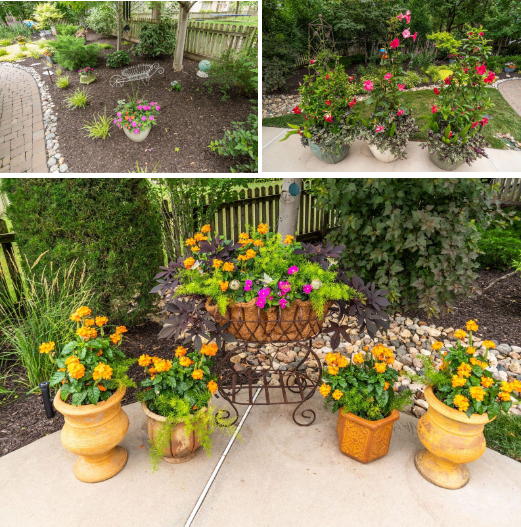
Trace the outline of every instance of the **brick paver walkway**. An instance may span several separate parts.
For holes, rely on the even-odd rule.
[[[29,73],[13,67],[0,66],[0,173],[48,173],[44,134],[44,128],[40,98],[37,83]]]
[[[513,81],[504,82],[498,85],[498,89],[505,99],[521,117],[521,80],[515,80]]]

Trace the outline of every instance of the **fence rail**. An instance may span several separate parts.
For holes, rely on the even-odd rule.
[[[493,182],[499,184],[499,193],[501,201],[503,205],[513,205],[517,206],[521,205],[521,178],[496,178]]]

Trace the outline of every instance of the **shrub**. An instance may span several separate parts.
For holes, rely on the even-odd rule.
[[[85,90],[85,88],[81,89],[77,88],[73,94],[66,98],[68,108],[72,109],[81,108],[85,108],[90,98],[89,94]]]
[[[117,28],[116,11],[107,5],[101,5],[91,9],[89,15],[86,20],[87,27],[104,36],[109,37],[112,31]]]
[[[83,67],[97,65],[98,59],[99,49],[96,44],[85,45],[83,39],[78,39],[73,36],[60,36],[53,44],[55,52],[55,59],[62,67],[71,71],[77,70]]]
[[[406,73],[405,77],[405,81],[407,89],[413,88],[417,86],[421,83],[421,79],[420,76],[414,71],[410,70]]]
[[[107,136],[110,137],[111,117],[107,117],[106,112],[106,106],[105,109],[104,114],[94,118],[94,120],[90,122],[86,122],[85,126],[83,126],[83,129],[87,130],[89,133],[87,137],[94,139],[99,138],[105,140]]]
[[[441,58],[445,58],[452,53],[457,53],[458,49],[461,45],[461,41],[457,40],[452,34],[445,32],[439,32],[428,35],[428,39],[432,41],[436,41],[437,50],[440,54]]]
[[[35,42],[39,49],[44,50],[42,49],[46,49],[49,43],[46,39],[43,38]]]
[[[36,5],[33,17],[38,23],[39,29],[49,29],[54,20],[60,19],[63,15],[57,7],[56,3],[43,2]]]
[[[100,50],[110,49],[114,49],[114,46],[111,45],[106,43],[99,43],[97,44]]]
[[[0,49],[0,57],[8,55],[10,53],[5,49]]]
[[[321,179],[315,190],[318,197],[318,206],[325,206],[325,212],[334,210],[337,217],[336,224],[328,238],[336,245],[343,242],[347,247],[342,256],[342,265],[350,274],[356,274],[364,280],[375,281],[377,288],[389,290],[389,299],[395,307],[402,306],[407,309],[422,308],[429,314],[439,314],[444,306],[453,306],[457,294],[471,294],[475,289],[475,284],[478,253],[479,228],[486,229],[495,217],[502,214],[490,186],[479,179],[365,179]]]
[[[478,260],[481,266],[498,269],[506,269],[514,266],[514,261],[519,259],[521,251],[521,221],[517,220],[512,227],[501,229],[489,229],[482,233],[479,243],[479,249],[484,253],[479,255]]]
[[[173,56],[176,44],[176,25],[170,21],[164,20],[157,24],[152,24],[146,23],[142,25],[138,36],[140,41],[137,47],[137,55],[149,55],[154,58],[164,54]]]
[[[220,57],[214,60],[208,73],[209,77],[205,84],[211,94],[214,86],[218,86],[223,95],[222,100],[229,99],[229,94],[233,89],[237,89],[241,95],[250,96],[257,89],[258,77],[257,48],[253,46],[240,52],[230,49],[223,52]]]
[[[79,30],[79,26],[71,25],[60,24],[55,26],[56,31],[57,35],[62,36],[75,36],[76,32]]]
[[[56,84],[59,88],[64,89],[69,87],[69,76],[67,75],[57,77]]]
[[[249,172],[258,172],[258,113],[252,113],[248,116],[247,123],[239,122],[232,122],[233,130],[227,130],[223,139],[216,141],[212,141],[209,147],[213,151],[218,151],[219,155],[238,157],[239,156],[250,157],[249,162],[237,165],[232,171]]]
[[[7,213],[17,234],[17,243],[21,253],[32,261],[42,254],[42,265],[51,261],[63,267],[78,259],[78,265],[85,263],[93,292],[100,297],[90,307],[121,323],[144,318],[154,299],[148,292],[155,285],[153,279],[157,267],[163,264],[161,236],[161,218],[158,203],[148,180],[137,178],[71,179],[28,179],[4,178],[1,189],[7,194],[10,203]],[[46,276],[55,276],[47,268]]]
[[[505,61],[505,57],[491,56],[486,59],[486,67],[498,74],[502,72],[504,67]]]
[[[426,69],[426,74],[430,76],[433,82],[436,82],[440,80],[446,80],[444,79],[452,75],[453,75],[453,71],[443,66],[439,66],[431,65]]]
[[[113,68],[117,68],[128,65],[131,61],[129,54],[126,52],[121,50],[110,54],[106,55],[107,62],[107,66]]]
[[[5,47],[10,46],[12,42],[12,40],[8,38],[4,38],[0,39],[0,46]]]
[[[298,56],[298,54],[294,47],[288,42],[283,34],[277,34],[267,38],[263,38],[263,50],[262,73],[263,91],[270,92],[282,88],[286,85],[287,80],[293,73]]]
[[[40,57],[40,53],[37,51],[31,51],[31,56],[35,59],[39,59]]]

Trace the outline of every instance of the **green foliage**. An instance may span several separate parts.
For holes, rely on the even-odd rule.
[[[359,276],[365,281],[375,282],[377,287],[389,291],[389,299],[393,305],[411,309],[417,307],[425,310],[431,315],[439,315],[444,305],[453,306],[457,294],[472,294],[475,285],[480,229],[486,229],[494,219],[500,218],[502,214],[491,186],[479,179],[381,179],[331,178],[317,181],[314,190],[318,198],[318,206],[324,207],[326,211],[335,211],[336,223],[328,238],[336,245],[343,242],[347,247],[342,256],[341,265],[349,274]]]
[[[256,46],[252,46],[239,52],[232,49],[227,49],[217,58],[212,61],[211,67],[208,72],[208,78],[205,84],[211,94],[215,85],[217,86],[223,95],[222,100],[227,100],[230,96],[230,92],[235,89],[239,91],[240,95],[246,96],[250,96],[257,90],[258,84],[258,74],[257,51]]]
[[[39,49],[43,50],[46,49],[49,43],[50,42],[43,38],[35,42]]]
[[[74,333],[70,326],[69,317],[72,312],[93,299],[92,285],[86,274],[86,269],[73,260],[63,264],[62,268],[57,268],[50,259],[43,261],[43,255],[37,256],[32,264],[25,260],[25,271],[21,276],[25,293],[21,304],[15,303],[11,296],[0,293],[0,324],[2,328],[0,343],[6,343],[8,351],[3,353],[0,359],[9,358],[24,369],[24,379],[19,380],[31,389],[37,387],[40,382],[49,381],[56,368],[46,355],[39,352],[39,345],[45,342],[61,342],[72,337]]]
[[[115,9],[113,9],[107,2],[90,9],[86,22],[87,27],[93,30],[97,33],[107,37],[111,36],[111,32],[117,28],[117,22]]]
[[[14,56],[15,61],[22,60],[26,57],[25,56],[24,53],[20,51],[21,52],[16,53]]]
[[[431,65],[426,70],[426,74],[430,76],[433,82],[436,82],[440,80],[445,80],[445,78],[451,76],[454,72],[445,66],[441,66]]]
[[[85,108],[90,99],[90,95],[87,93],[85,88],[81,89],[77,88],[75,92],[69,96],[64,99],[67,101],[67,107],[73,110],[77,108]]]
[[[238,157],[247,157],[251,158],[246,162],[238,165],[231,171],[248,172],[258,172],[258,113],[251,113],[248,117],[247,123],[241,122],[232,122],[233,130],[227,130],[224,135],[223,139],[211,142],[209,147],[213,151],[218,151],[219,155]]]
[[[27,45],[20,45],[20,51],[24,52],[28,51],[28,49]]]
[[[482,267],[500,269],[504,270],[513,266],[514,259],[516,261],[521,253],[521,221],[517,220],[511,227],[503,229],[489,229],[482,233],[479,243],[479,250],[483,253],[479,255],[478,261]]]
[[[405,82],[407,89],[413,88],[417,86],[421,83],[421,79],[420,76],[414,71],[410,70],[406,72],[405,78]]]
[[[139,35],[140,42],[137,46],[137,55],[148,55],[152,57],[158,57],[163,54],[173,56],[175,51],[176,43],[176,34],[177,24],[169,20],[163,20],[158,24],[150,24],[146,23],[141,25]]]
[[[461,41],[456,39],[452,34],[445,32],[437,32],[428,35],[428,39],[437,43],[437,48],[442,58],[444,58],[450,54],[458,53],[458,50],[462,43]]]
[[[101,50],[110,49],[114,49],[114,46],[111,45],[107,43],[98,43],[98,48]]]
[[[485,426],[484,433],[487,443],[487,447],[492,449],[517,461],[521,461],[521,416],[509,414],[501,414],[493,421]]]
[[[73,25],[59,24],[55,26],[55,27],[57,35],[62,36],[75,36],[76,32],[79,30],[79,26]]]
[[[12,40],[8,38],[4,38],[0,39],[0,46],[2,47],[6,47],[11,45]]]
[[[492,55],[486,59],[486,67],[498,74],[502,72],[504,68],[505,61],[505,57],[499,56],[494,56]]]
[[[59,36],[53,44],[56,62],[62,67],[71,71],[75,71],[86,66],[93,67],[98,63],[99,47],[95,44],[85,45],[83,39],[72,36]]]
[[[107,61],[107,66],[113,68],[117,68],[128,65],[131,61],[130,57],[128,53],[122,50],[108,54],[106,57]]]
[[[69,76],[67,75],[57,77],[56,84],[59,88],[64,89],[69,87]]]
[[[270,92],[284,87],[288,79],[294,71],[295,64],[298,58],[298,53],[294,46],[288,41],[284,35],[279,33],[271,36],[271,38],[263,38],[262,82],[264,92]]]
[[[106,115],[106,107],[103,115],[95,116],[93,121],[89,122],[87,121],[85,125],[81,128],[89,132],[86,137],[97,139],[97,138],[105,140],[107,136],[110,137],[110,133],[112,117]]]
[[[62,19],[62,14],[58,8],[56,3],[48,2],[39,3],[35,6],[33,19],[38,22],[39,29],[49,29],[54,20]]]
[[[170,91],[181,91],[182,89],[181,83],[177,81],[172,81],[170,88]]]
[[[0,57],[8,55],[10,53],[5,49],[0,49]]]
[[[95,308],[119,322],[128,323],[135,320],[142,320],[150,308],[154,299],[148,293],[154,284],[153,279],[156,268],[163,264],[161,237],[161,218],[158,202],[154,199],[149,181],[145,178],[67,179],[2,179],[2,189],[8,196],[10,203],[7,213],[17,234],[17,243],[21,253],[33,262],[43,252],[42,264],[52,261],[63,268],[78,259],[78,265],[85,263],[93,290],[97,296]],[[54,276],[46,266],[46,276]]]

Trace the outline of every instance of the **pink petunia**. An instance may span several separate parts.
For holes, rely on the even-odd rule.
[[[481,65],[476,65],[476,72],[480,75],[482,76],[483,75],[486,73],[486,64],[484,63]]]
[[[405,15],[406,23],[409,24],[410,24],[411,18],[411,14],[409,10],[408,9]]]
[[[118,123],[117,122],[117,127],[119,128],[122,126]]]
[[[139,134],[139,129],[137,129],[133,132],[136,134]]]
[[[280,299],[279,302],[280,307],[283,309],[285,308],[288,303],[288,301],[284,299]]]
[[[155,110],[156,108],[156,111],[160,111],[161,107],[160,106],[156,106]]]
[[[141,111],[143,109],[142,105],[138,105],[137,109]]]
[[[382,126],[376,126],[376,132],[379,133],[384,131],[384,127]]]
[[[435,113],[440,109],[434,104],[431,111],[433,112],[431,113]]]
[[[413,41],[414,43],[417,37],[417,32],[416,32],[412,35]]]
[[[135,128],[137,127],[137,124],[134,120],[134,122],[132,122],[132,127]]]
[[[331,114],[327,113],[324,114],[324,119],[328,122],[332,122],[333,118]]]
[[[393,49],[395,49],[399,47],[400,43],[398,38],[396,38],[390,43],[390,47]]]
[[[408,38],[412,35],[411,34],[409,29],[405,29],[407,30],[404,30],[402,34],[404,38]]]
[[[397,17],[400,21],[404,19],[405,17],[401,12]]]
[[[152,100],[150,103],[151,106],[153,106],[157,103],[154,103]]]
[[[481,125],[483,126],[488,123],[488,118],[484,117],[480,122]]]
[[[303,286],[303,290],[305,294],[310,294],[312,290],[312,285],[310,284],[308,284]]]
[[[368,80],[367,79],[364,83],[364,87],[363,85],[364,90],[368,91],[372,91],[374,86],[372,81]]]
[[[256,306],[262,309],[263,307],[264,309],[266,301],[265,297],[258,297],[256,301]]]
[[[296,266],[292,266],[288,269],[287,273],[291,275],[297,273],[299,270],[300,269]]]
[[[122,122],[122,118],[120,116],[118,119],[118,122],[122,123],[120,122]]]
[[[121,115],[121,112],[117,112],[117,116],[120,117],[121,117],[122,113]]]
[[[249,280],[249,279],[245,281],[244,290],[245,291],[250,291],[252,287],[252,280]]]
[[[149,117],[150,121],[154,121],[154,117],[152,116]]]
[[[384,77],[384,79],[390,81],[391,77],[392,79],[392,75],[391,73],[387,73]]]
[[[400,116],[404,114],[404,110],[400,109],[397,113],[397,116]]]
[[[116,119],[114,119],[113,124],[117,124],[118,120]]]
[[[142,121],[146,121],[147,120],[146,116],[142,116],[141,119]]]
[[[397,86],[399,91],[404,91],[405,87],[405,85],[402,85],[398,84]]]
[[[138,102],[138,104],[142,102],[140,99]]]

